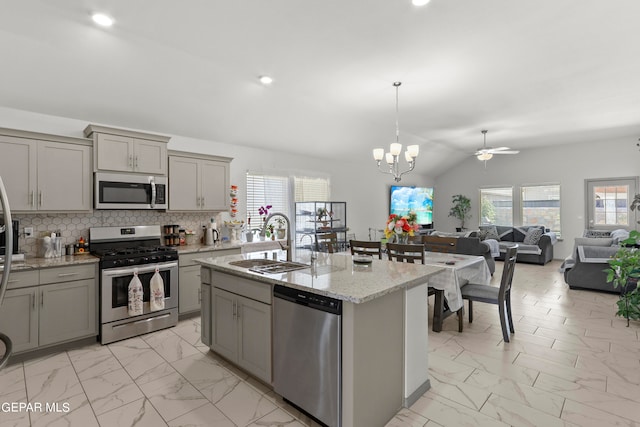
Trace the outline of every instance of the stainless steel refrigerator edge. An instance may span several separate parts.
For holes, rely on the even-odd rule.
[[[12,220],[10,207],[3,181],[0,176],[0,202],[2,209],[2,213],[4,217],[5,231],[5,243],[7,248],[12,248],[13,244],[13,239],[18,237],[13,235]],[[2,273],[2,279],[0,282],[0,310],[8,284],[11,267],[12,257],[10,252],[5,257]],[[0,340],[5,344],[5,353],[0,360],[0,369],[2,369],[7,363],[12,352],[12,343],[9,337],[4,334],[0,331]]]

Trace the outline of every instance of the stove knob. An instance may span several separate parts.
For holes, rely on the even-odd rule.
[[[136,259],[133,258],[129,258],[128,260],[127,258],[127,262],[129,265],[133,265],[137,263]]]
[[[158,260],[158,256],[154,255],[149,258],[152,263],[154,262],[158,262],[159,258]]]
[[[148,263],[150,262],[150,258],[148,257],[142,257],[141,262],[144,263]]]
[[[165,255],[164,258],[166,261],[169,261],[173,260],[173,256],[171,255]]]
[[[122,264],[121,260],[114,260],[113,259],[112,264],[115,268],[115,266],[120,266]]]

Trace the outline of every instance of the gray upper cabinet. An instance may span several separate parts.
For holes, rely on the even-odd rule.
[[[0,129],[0,168],[13,210],[17,212],[50,211],[90,211],[92,207],[92,190],[91,141],[78,138],[72,138],[6,129]]]
[[[167,175],[167,144],[170,138],[165,136],[125,130],[93,125],[89,125],[84,131],[85,136],[94,138],[94,163],[95,171],[110,171],[143,173],[157,175]]]
[[[230,167],[231,158],[224,157],[203,155],[174,151],[169,151],[169,210],[180,211],[220,211],[227,210],[229,206]]]

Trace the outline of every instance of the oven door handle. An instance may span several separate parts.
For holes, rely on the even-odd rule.
[[[109,277],[127,275],[133,274],[133,270],[137,269],[138,273],[143,273],[155,271],[156,267],[160,270],[167,270],[173,268],[178,268],[178,262],[170,262],[172,263],[154,264],[148,265],[141,267],[137,267],[133,266],[125,268],[119,269],[106,269],[102,271],[102,275]]]

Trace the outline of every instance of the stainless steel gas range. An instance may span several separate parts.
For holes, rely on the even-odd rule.
[[[100,343],[105,344],[176,325],[178,321],[178,253],[174,248],[161,246],[161,226],[98,227],[90,228],[89,232],[91,253],[100,258],[99,268],[100,272]],[[136,271],[143,287],[143,315],[130,316],[128,312],[128,291],[129,285]],[[164,286],[164,309],[156,311],[150,310],[150,282],[157,268],[163,280]]]

